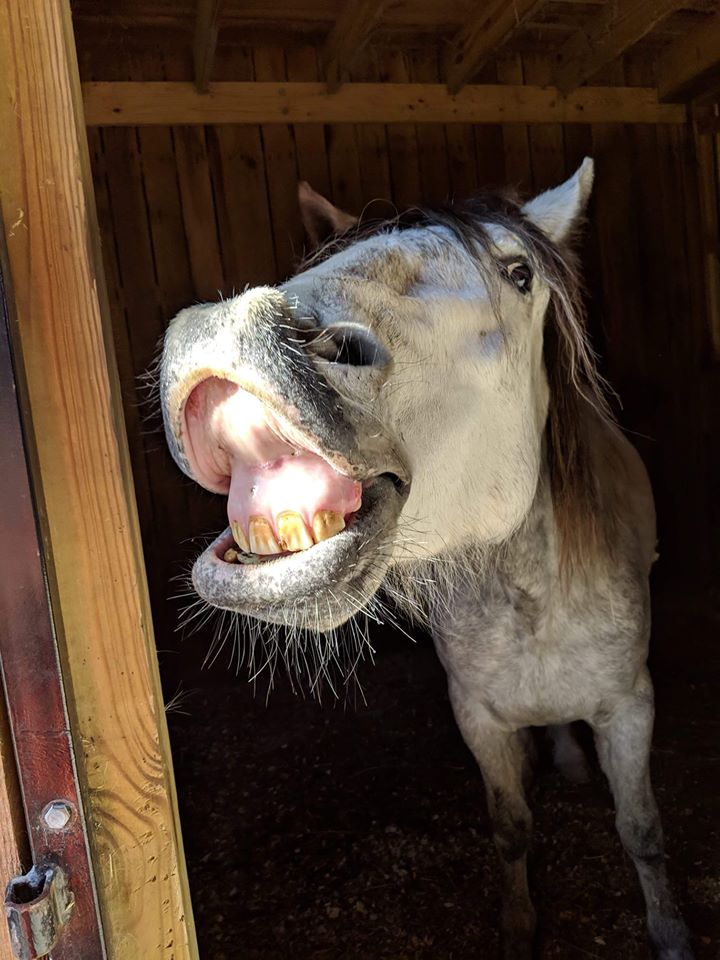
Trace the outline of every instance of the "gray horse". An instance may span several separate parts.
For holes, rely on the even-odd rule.
[[[292,659],[305,630],[320,644],[386,590],[429,627],[446,672],[456,721],[483,774],[501,870],[503,951],[506,958],[530,957],[535,923],[525,868],[532,821],[522,786],[529,726],[549,726],[560,767],[577,768],[582,756],[566,725],[587,720],[614,795],[618,833],[637,869],[645,898],[650,937],[662,960],[687,960],[693,955],[665,873],[662,829],[648,774],[654,695],[646,664],[650,623],[647,576],[656,553],[654,509],[647,475],[635,451],[612,423],[586,335],[578,277],[570,242],[592,187],[593,163],[587,159],[569,181],[523,205],[492,195],[435,211],[411,211],[392,220],[362,226],[302,184],[300,201],[310,234],[337,233],[290,281],[276,288],[254,288],[230,300],[187,308],[171,321],[161,362],[161,396],[168,444],[179,467],[199,484],[228,498],[229,528],[195,561],[193,587],[210,606],[293,628],[284,654]]]

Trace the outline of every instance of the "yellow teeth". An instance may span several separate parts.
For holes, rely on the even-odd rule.
[[[280,547],[274,536],[273,531],[269,523],[264,517],[258,516],[252,516],[249,522],[249,542],[250,552],[262,555],[266,555],[280,553]]]
[[[285,510],[276,517],[276,525],[279,543],[282,549],[295,552],[304,550],[312,546],[314,542],[300,514]]]
[[[250,548],[246,537],[243,530],[238,522],[234,521],[230,524],[233,537],[236,543],[241,550],[245,552],[250,552]]]
[[[320,510],[315,514],[312,524],[312,535],[300,514],[292,511],[282,511],[276,518],[277,539],[269,520],[262,516],[257,515],[250,517],[247,537],[238,521],[232,521],[230,525],[235,544],[226,551],[223,558],[227,563],[252,562],[252,555],[267,556],[281,553],[285,551],[300,552],[335,535],[345,528],[345,521],[340,513],[330,510]]]
[[[328,539],[344,529],[345,523],[343,517],[335,511],[327,510],[321,510],[316,513],[313,519],[313,533],[316,542],[320,542]]]

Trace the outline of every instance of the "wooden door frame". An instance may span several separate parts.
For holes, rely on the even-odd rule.
[[[86,830],[87,823],[76,773],[76,757],[69,728],[64,689],[45,571],[44,555],[37,527],[37,498],[33,493],[21,419],[25,391],[16,374],[10,343],[11,293],[7,285],[7,262],[4,239],[0,233],[0,464],[0,536],[7,549],[0,551],[0,610],[3,628],[0,634],[0,659],[2,679],[30,847],[24,858],[24,874],[32,864],[41,871],[53,864],[61,868],[71,890],[72,912],[53,951],[53,960],[106,960]],[[4,886],[17,869],[3,878]]]
[[[109,960],[194,960],[198,956],[185,867],[169,744],[110,325],[70,10],[68,0],[0,0],[0,128],[3,132],[0,196],[13,294],[14,324],[11,333],[29,398],[25,417],[35,486],[43,504],[40,523],[79,780],[88,821],[91,854]]]

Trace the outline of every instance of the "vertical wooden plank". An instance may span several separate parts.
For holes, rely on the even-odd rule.
[[[418,146],[415,126],[411,124],[393,124],[387,126],[387,137],[392,187],[392,199],[400,210],[417,204],[421,198],[421,188],[418,159]],[[403,54],[399,51],[394,51],[384,56],[382,62],[382,79],[391,82],[406,82],[408,78],[408,68]]]
[[[273,124],[261,128],[265,168],[272,226],[276,268],[278,281],[286,279],[291,273],[300,256],[303,240],[303,233],[297,199],[297,168],[294,141],[291,130],[287,125]],[[282,47],[265,45],[254,49],[254,72],[256,81],[279,81],[287,79],[284,51]]]
[[[35,0],[7,0],[0,22],[0,120],[7,154],[0,171],[0,188],[36,453],[46,510],[42,526],[52,559],[51,582],[80,777],[92,829],[93,862],[111,960],[135,960],[139,957],[178,960],[197,956],[182,851],[166,725],[160,687],[111,337],[69,5]]]
[[[232,125],[216,125],[208,130],[211,172],[220,234],[220,245],[225,278],[232,291],[242,291],[246,285],[272,282],[278,275],[272,241],[272,230],[260,128],[254,125]],[[254,76],[250,50],[238,47],[228,51],[221,49],[217,53],[216,73],[219,80],[227,76],[249,81]]]
[[[454,200],[460,200],[470,197],[478,187],[478,182],[475,158],[475,142],[473,126],[467,124],[447,124],[445,129],[448,155],[449,197]]]
[[[497,124],[476,124],[474,128],[477,176],[480,187],[486,189],[505,189],[507,185],[502,127]],[[484,67],[478,77],[478,82],[494,84],[498,82],[496,65],[492,63]]]
[[[359,161],[362,193],[368,217],[387,215],[389,205],[374,201],[390,201],[392,191],[387,142],[387,130],[384,124],[360,124],[355,127]],[[371,82],[379,80],[380,68],[376,56],[365,56],[363,62],[352,73],[351,79],[358,82]]]
[[[717,135],[699,132],[694,129],[694,147],[697,160],[698,186],[701,239],[701,254],[705,279],[706,305],[707,322],[711,341],[715,355],[720,358],[720,246],[719,197],[720,183],[718,179]]]
[[[129,326],[130,314],[126,309],[125,295],[120,274],[120,254],[114,229],[113,202],[120,199],[113,191],[114,182],[112,173],[117,155],[110,153],[110,164],[106,161],[105,138],[114,139],[111,131],[96,129],[88,132],[88,139],[103,258],[104,273],[111,317],[115,356],[120,380],[134,486],[143,538],[150,537],[153,526],[152,497],[142,438],[143,430],[143,410],[137,399],[137,372],[133,357]],[[134,142],[135,134],[133,129],[121,138],[126,142]],[[121,190],[128,184],[122,173],[117,185]],[[132,243],[130,248],[135,249],[137,244]]]
[[[331,190],[330,178],[325,137],[325,128],[319,124],[299,124],[293,128],[299,179],[306,180],[316,191],[329,198]],[[288,81],[318,81],[317,49],[311,44],[297,44],[287,51],[286,58]]]
[[[502,129],[502,138],[506,178],[507,185],[523,194],[529,194],[532,180],[530,150],[527,124],[503,124]],[[498,61],[497,66],[498,82],[504,84],[523,84],[522,60],[518,54],[513,57]]]
[[[561,182],[563,178],[564,168],[563,129],[561,124],[546,123],[529,125],[529,136],[534,192],[540,192]],[[550,60],[544,56],[529,54],[523,57],[523,68],[525,84],[545,86],[552,84],[552,69]]]
[[[326,140],[333,202],[342,209],[356,215],[360,214],[364,205],[355,126],[351,123],[330,124],[326,128]]]
[[[214,199],[212,189],[205,128],[197,126],[174,127],[174,141],[179,185],[181,197],[184,231],[188,246],[191,276],[196,299],[209,301],[217,299],[225,285],[220,252]]]
[[[416,132],[423,203],[438,204],[447,200],[449,179],[447,154],[448,150],[444,124],[417,124]],[[436,49],[432,47],[426,50],[413,51],[409,57],[409,69],[411,81],[423,83],[437,83],[439,79],[439,69]]]

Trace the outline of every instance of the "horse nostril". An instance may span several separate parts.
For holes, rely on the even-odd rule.
[[[347,324],[329,327],[324,329],[321,336],[325,347],[321,353],[329,362],[353,366],[383,367],[389,362],[389,355],[386,349],[370,330],[360,324]]]

